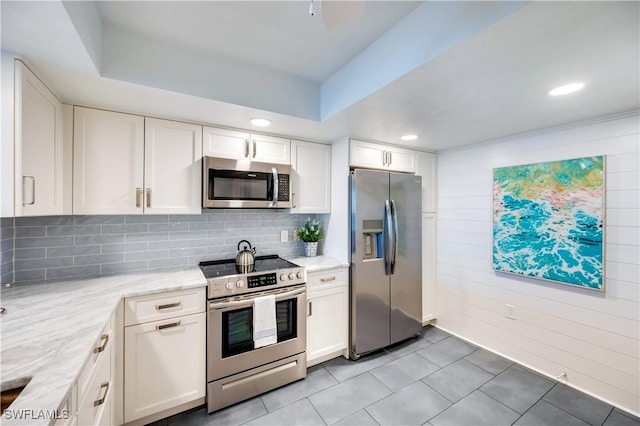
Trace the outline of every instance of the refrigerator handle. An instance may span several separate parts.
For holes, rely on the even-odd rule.
[[[396,206],[394,200],[391,200],[391,214],[393,225],[393,240],[391,264],[390,269],[390,273],[393,274],[395,273],[396,260],[398,248],[398,226],[397,213]]]
[[[393,240],[392,242],[393,234],[393,227],[391,215],[391,205],[389,200],[385,200],[384,213],[384,228],[383,232],[384,248],[384,255],[385,275],[391,275],[392,250]]]

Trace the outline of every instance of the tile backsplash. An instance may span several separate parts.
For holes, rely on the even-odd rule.
[[[178,266],[194,265],[203,260],[235,258],[238,242],[244,238],[257,248],[257,255],[277,254],[284,257],[293,257],[303,255],[303,244],[293,239],[295,230],[303,224],[307,216],[291,214],[285,210],[228,210],[204,210],[202,215],[134,215],[22,217],[2,219],[2,283],[35,281],[82,277],[94,277],[117,273],[153,270]],[[288,242],[281,242],[281,230],[287,230]],[[311,215],[325,222],[321,216]]]

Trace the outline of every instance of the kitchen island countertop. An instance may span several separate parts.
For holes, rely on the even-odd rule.
[[[11,415],[4,414],[0,420],[2,425],[17,424],[42,425],[53,424],[55,420],[43,415],[48,409],[50,414],[62,408],[69,394],[103,329],[123,298],[206,286],[206,281],[199,268],[195,266],[158,272],[149,272],[84,279],[35,283],[15,284],[8,288],[2,288],[0,295],[1,306],[7,310],[0,317],[0,335],[1,349],[0,386],[3,391],[28,384],[10,407]],[[12,417],[20,410],[28,415],[20,421]]]

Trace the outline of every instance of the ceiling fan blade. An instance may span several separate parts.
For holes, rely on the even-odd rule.
[[[322,0],[320,3],[323,22],[326,28],[336,28],[356,21],[361,16],[365,6],[365,0]]]

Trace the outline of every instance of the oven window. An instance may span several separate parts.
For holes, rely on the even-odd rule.
[[[224,358],[253,350],[253,333],[252,335],[253,321],[252,308],[248,307],[222,313],[222,325],[223,329],[222,338],[222,357]],[[297,299],[295,298],[276,302],[277,341],[280,342],[295,338],[297,337],[297,326],[296,322],[297,314]]]

